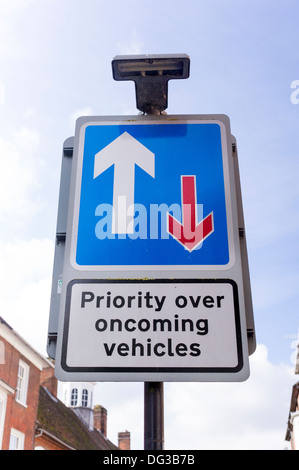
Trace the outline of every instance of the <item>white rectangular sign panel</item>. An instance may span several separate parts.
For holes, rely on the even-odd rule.
[[[178,379],[182,373],[196,378],[196,374],[220,374],[226,372],[237,374],[243,367],[243,360],[237,287],[234,282],[223,280],[219,281],[207,280],[181,281],[168,280],[150,281],[87,281],[75,281],[69,285],[66,318],[63,342],[63,367],[70,372],[78,372],[100,373],[108,380],[117,380],[120,373],[126,373],[129,381],[137,376],[142,381],[148,380],[149,372],[153,380],[162,373],[172,380]]]

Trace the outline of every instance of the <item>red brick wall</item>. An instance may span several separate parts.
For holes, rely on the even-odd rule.
[[[41,385],[47,388],[52,395],[56,397],[57,395],[57,386],[58,382],[54,374],[54,368],[50,367],[46,368],[45,368],[41,371],[40,384]]]
[[[40,377],[40,370],[31,363],[15,349],[5,339],[1,338],[5,346],[5,360],[4,364],[0,364],[0,378],[4,381],[11,387],[15,389],[17,385],[18,367],[20,359],[29,365],[29,378],[26,407],[15,400],[15,394],[8,394],[6,410],[4,431],[3,435],[2,450],[8,450],[10,438],[11,428],[14,428],[25,435],[24,446],[24,450],[32,450],[34,445],[35,422],[37,414]]]

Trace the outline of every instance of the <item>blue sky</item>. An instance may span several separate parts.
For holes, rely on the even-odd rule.
[[[237,139],[258,349],[253,357],[251,379],[245,384],[176,384],[166,384],[166,444],[176,449],[191,447],[283,448],[291,387],[298,379],[294,374],[294,354],[298,331],[298,241],[299,105],[291,102],[291,82],[299,79],[297,42],[299,5],[297,1],[239,0],[153,0],[149,2],[112,0],[108,2],[99,0],[0,0],[0,160],[2,168],[0,176],[0,297],[1,315],[41,353],[45,355],[60,173],[62,143],[68,137],[74,135],[75,117],[82,115],[105,115],[136,114],[134,86],[129,82],[116,82],[112,79],[111,60],[116,54],[187,53],[191,59],[190,79],[170,82],[168,114],[226,114],[230,117],[232,132]],[[100,384],[96,397],[108,410],[112,441],[116,441],[115,430],[122,426],[132,431],[132,446],[142,448],[142,416],[142,384],[122,384],[125,403],[120,403],[115,384]],[[170,430],[176,426],[188,426],[191,433],[178,439]],[[190,425],[198,400],[205,405],[205,413],[201,406]],[[185,397],[185,414],[178,412]]]

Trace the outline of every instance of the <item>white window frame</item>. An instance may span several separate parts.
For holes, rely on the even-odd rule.
[[[18,373],[16,392],[16,401],[24,406],[27,406],[27,397],[29,378],[29,370],[30,368],[28,364],[21,360],[19,360]]]
[[[9,450],[24,450],[24,447],[25,435],[19,431],[13,428],[11,428],[10,441],[9,446]]]
[[[0,364],[5,364],[5,346],[3,341],[1,339],[0,341]]]
[[[81,402],[82,407],[88,407],[88,402],[89,396],[88,389],[84,388],[82,391],[82,395]]]
[[[77,406],[78,402],[79,392],[78,388],[75,387],[71,389],[71,395],[70,406]]]
[[[4,428],[6,411],[7,398],[7,394],[1,390],[0,391],[0,450],[2,449],[2,445]]]
[[[292,413],[291,424],[292,422],[293,428],[292,434],[295,450],[299,450],[299,411]]]

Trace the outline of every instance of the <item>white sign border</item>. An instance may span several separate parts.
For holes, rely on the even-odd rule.
[[[147,119],[136,120],[128,119],[128,116],[124,116],[124,119],[116,120],[112,117],[110,122],[108,117],[97,119],[90,117],[88,121],[85,117],[77,119],[77,127],[76,131],[79,132],[78,155],[76,174],[73,209],[72,228],[72,234],[70,252],[70,263],[72,267],[78,271],[84,272],[117,271],[139,271],[143,270],[156,271],[186,271],[211,270],[220,271],[227,270],[233,267],[235,263],[235,248],[232,210],[231,185],[226,183],[230,177],[228,158],[227,128],[224,123],[218,119],[199,119],[199,116],[194,116],[194,120],[188,115],[184,120],[181,115],[178,119],[174,119],[173,116],[162,116],[165,118]],[[156,124],[160,125],[167,124],[219,124],[221,134],[222,154],[226,208],[229,251],[229,262],[225,265],[130,265],[78,265],[76,261],[76,253],[81,191],[83,161],[86,127],[93,125],[123,125],[124,123],[138,125]]]
[[[239,293],[237,284],[234,280],[221,278],[219,279],[160,279],[142,280],[124,279],[120,280],[112,279],[97,279],[73,280],[68,284],[65,317],[63,332],[61,360],[59,366],[61,367],[62,379],[63,381],[63,374],[67,374],[69,378],[66,380],[72,380],[72,375],[76,375],[76,380],[84,381],[87,376],[89,381],[123,381],[142,382],[150,380],[152,381],[175,382],[194,382],[237,381],[241,382],[247,380],[249,373],[249,369],[244,352],[242,337],[241,315]],[[142,284],[165,283],[166,285],[170,283],[204,283],[222,284],[228,283],[232,286],[233,290],[236,338],[238,361],[238,365],[234,367],[193,367],[187,368],[163,367],[159,368],[143,367],[131,367],[127,368],[113,367],[101,367],[99,371],[97,367],[69,367],[66,360],[67,356],[67,352],[69,319],[71,307],[71,290],[73,285],[77,283],[85,283],[89,284],[93,282],[96,283],[127,283]]]

